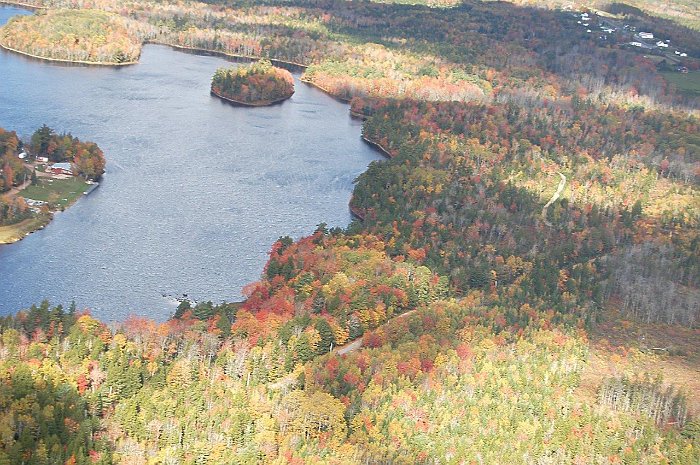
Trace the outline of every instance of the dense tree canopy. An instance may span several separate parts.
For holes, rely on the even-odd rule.
[[[57,463],[189,464],[270,463],[382,464],[485,463],[543,464],[700,463],[697,326],[700,321],[700,252],[698,186],[700,163],[698,100],[670,88],[656,65],[666,59],[691,71],[700,69],[700,35],[692,30],[630,8],[623,16],[593,16],[589,26],[577,25],[578,12],[525,7],[504,2],[347,2],[343,1],[169,2],[105,0],[51,1],[47,5],[99,8],[129,17],[161,43],[308,65],[302,79],[350,103],[352,114],[364,119],[362,136],[387,156],[358,177],[350,207],[357,219],[347,229],[320,227],[311,235],[297,240],[282,236],[273,246],[261,279],[245,288],[243,303],[182,302],[171,320],[161,323],[135,317],[112,329],[87,315],[44,304],[0,321],[0,375],[6,382],[0,394],[0,462]],[[216,73],[211,90],[234,100],[265,103],[292,94],[292,76],[263,62]],[[662,328],[689,340],[686,351],[641,343],[646,335],[597,344],[592,336],[613,318],[620,328]],[[77,139],[41,128],[32,139],[31,149],[55,159],[100,159]],[[635,50],[631,27],[652,31],[688,53]],[[603,40],[604,21],[619,21],[621,30]],[[672,376],[657,376],[665,363],[674,363]],[[12,134],[2,133],[6,147],[12,147]]]
[[[47,13],[15,17],[0,29],[0,46],[43,58],[106,64],[119,64],[137,61],[140,55],[141,43],[149,34],[148,29],[134,22],[115,14],[96,10],[52,10]]]
[[[267,60],[262,60],[247,66],[238,66],[234,68],[218,68],[212,79],[211,89],[214,94],[231,101],[249,105],[264,105],[287,99],[294,93],[294,81],[290,72],[274,66]]]
[[[46,157],[51,163],[68,162],[72,164],[76,170],[75,174],[94,180],[99,178],[104,172],[106,161],[102,151],[94,142],[83,142],[69,134],[56,134],[49,126],[44,125],[32,134],[30,149],[35,156]]]

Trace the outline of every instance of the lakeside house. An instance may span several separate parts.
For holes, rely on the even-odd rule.
[[[70,163],[65,162],[63,163],[56,163],[50,166],[49,169],[52,174],[56,174],[73,175],[72,166]]]

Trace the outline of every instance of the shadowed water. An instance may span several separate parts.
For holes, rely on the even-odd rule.
[[[240,299],[242,286],[259,278],[271,245],[280,235],[300,236],[310,234],[319,222],[345,227],[350,221],[348,206],[353,180],[377,155],[360,140],[361,123],[349,119],[347,106],[297,81],[295,96],[280,105],[261,108],[237,108],[209,95],[209,82],[216,68],[228,63],[222,59],[181,53],[164,46],[145,46],[139,65],[121,68],[74,67],[51,64],[0,51],[0,126],[17,132],[26,139],[41,123],[99,144],[108,159],[107,171],[99,188],[66,211],[56,215],[51,225],[18,243],[0,247],[0,314],[8,314],[45,299],[66,305],[74,299],[79,308],[90,307],[94,315],[107,320],[119,320],[132,313],[162,319],[169,317],[177,302],[171,297],[186,294],[197,300],[227,301]],[[21,10],[0,6],[0,24]]]

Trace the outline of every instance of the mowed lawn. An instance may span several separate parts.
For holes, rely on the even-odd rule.
[[[699,97],[700,95],[700,71],[694,71],[686,74],[678,72],[666,72],[662,73],[665,79],[679,92],[690,96]]]
[[[65,208],[74,202],[88,189],[89,185],[86,181],[78,177],[72,177],[67,179],[53,179],[39,178],[37,185],[30,186],[21,192],[22,196],[29,199],[48,202],[52,207],[59,208]]]

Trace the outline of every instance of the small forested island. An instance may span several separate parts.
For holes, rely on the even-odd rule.
[[[234,103],[251,106],[261,106],[273,104],[290,98],[294,93],[294,83],[292,75],[289,71],[273,66],[269,60],[261,60],[246,66],[241,66],[233,68],[219,68],[213,76],[211,87],[211,92],[218,97]]]
[[[65,209],[96,185],[96,181],[104,172],[105,160],[102,150],[93,142],[83,142],[69,134],[58,134],[45,125],[35,131],[27,145],[21,141],[15,132],[0,128],[0,244],[16,242],[35,230],[43,228],[51,219],[53,212]]]
[[[148,27],[113,13],[96,10],[50,10],[46,12],[39,12],[30,16],[16,16],[0,29],[0,44],[4,49],[47,60],[90,64],[113,65],[131,64],[138,61],[143,40],[147,38]]]

